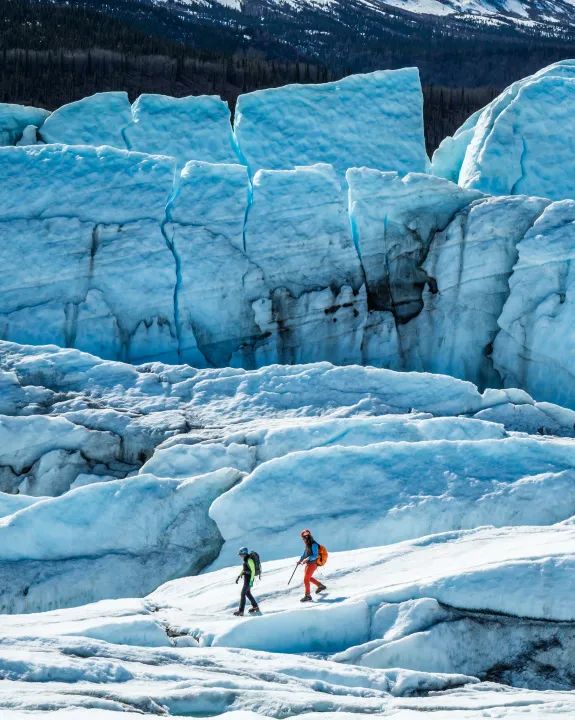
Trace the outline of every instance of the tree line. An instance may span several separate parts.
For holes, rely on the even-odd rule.
[[[253,90],[293,83],[314,83],[334,80],[357,68],[341,64],[335,66],[286,53],[286,57],[269,56],[248,44],[238,46],[224,37],[219,40],[220,50],[196,46],[168,37],[154,35],[120,17],[109,16],[80,5],[63,5],[27,0],[0,0],[0,102],[20,103],[52,109],[95,92],[126,89],[132,101],[143,92],[161,93],[175,96],[217,94],[229,102],[232,112],[238,95]],[[474,86],[443,84],[441,73],[429,74],[422,59],[421,70],[424,81],[425,132],[428,151],[432,152],[446,135],[452,134],[470,114],[490,101],[502,87],[497,83]],[[381,60],[381,67],[400,67],[401,63],[393,52],[386,60]],[[390,43],[380,52],[393,51],[395,44]],[[355,56],[350,48],[349,59]],[[421,46],[422,58],[426,49]]]

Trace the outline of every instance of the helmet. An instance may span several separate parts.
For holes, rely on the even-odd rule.
[[[249,554],[248,549],[247,547],[241,547],[238,552],[238,555],[242,556],[243,555],[247,555]]]
[[[302,538],[308,535],[311,535],[311,531],[308,529],[303,529],[300,534]]]

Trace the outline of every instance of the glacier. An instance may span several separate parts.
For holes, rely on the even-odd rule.
[[[575,148],[570,131],[575,105],[575,60],[565,60],[547,67],[535,74],[513,84],[485,108],[468,119],[452,138],[446,138],[434,154],[431,167],[434,174],[457,182],[464,187],[477,189],[492,195],[534,195],[560,200],[575,197],[575,178],[572,171]]]
[[[102,93],[50,112],[0,104],[0,257],[4,270],[0,294],[0,716],[15,720],[30,718],[214,717],[245,720],[299,716],[304,720],[349,720],[363,716],[449,720],[571,718],[575,713],[575,609],[571,584],[575,559],[575,375],[572,317],[575,220],[571,141],[564,132],[574,95],[573,62],[564,60],[512,86],[442,144],[429,166],[423,146],[420,82],[413,68],[348,78],[326,86],[296,86],[251,93],[240,98],[232,127],[228,106],[215,97],[183,98],[143,95],[132,104],[123,92]],[[301,528],[308,527],[329,550],[328,563],[317,572],[328,591],[301,606],[302,569],[287,583],[301,552]],[[264,572],[253,588],[263,614],[237,618],[239,546],[260,551]]]
[[[13,485],[0,491],[0,632],[0,705],[3,717],[137,717],[228,714],[254,720],[309,713],[344,720],[364,714],[416,718],[432,711],[443,720],[497,716],[569,717],[575,710],[572,692],[575,616],[570,579],[575,561],[575,411],[532,400],[523,390],[479,389],[471,383],[442,375],[330,364],[270,365],[256,370],[197,368],[154,361],[139,366],[104,360],[74,349],[0,342],[1,472],[10,471]],[[286,585],[300,551],[299,528],[309,524],[331,553],[320,575],[330,591],[308,607],[299,604],[301,574]],[[249,619],[232,616],[237,599],[237,546],[246,542],[259,549],[265,562],[254,590],[264,614]],[[52,475],[35,470],[56,452],[79,449],[84,464],[62,463]],[[31,494],[33,477],[44,494]]]
[[[424,142],[423,101],[418,71],[415,67],[393,71],[382,71],[348,77],[338,81],[317,85],[293,85],[256,91],[239,96],[236,108],[234,129],[240,151],[252,174],[261,169],[292,169],[300,165],[330,163],[341,177],[349,167],[364,166],[401,173],[426,171],[428,163]]]
[[[0,286],[0,335],[21,343],[54,343],[129,362],[186,362],[198,367],[257,367],[272,363],[301,363],[328,360],[341,364],[370,364],[394,369],[447,373],[485,387],[521,387],[538,399],[575,407],[575,397],[569,389],[575,375],[568,337],[571,286],[569,249],[575,226],[569,220],[571,203],[526,196],[490,196],[424,173],[397,174],[365,168],[348,170],[343,182],[331,165],[321,164],[286,170],[259,170],[252,179],[242,164],[190,161],[181,169],[173,158],[111,148],[55,145],[0,148],[0,169],[5,180],[0,208],[3,265],[14,268]],[[524,259],[535,242],[537,261],[549,269],[537,277],[538,293],[526,302],[524,282],[533,287]],[[549,294],[556,293],[552,311],[554,331],[549,324]],[[555,363],[557,373],[539,372],[540,364]],[[548,342],[553,331],[559,340]]]
[[[6,276],[0,288],[0,337],[22,343],[54,343],[129,362],[185,362],[197,367],[258,367],[271,363],[331,362],[445,373],[488,387],[520,387],[539,400],[575,407],[573,354],[569,351],[570,245],[573,229],[561,199],[571,195],[572,147],[561,132],[567,117],[549,116],[546,106],[568,114],[573,95],[573,61],[565,60],[515,84],[469,120],[436,153],[428,175],[421,123],[421,90],[416,70],[387,71],[352,77],[323,86],[286,86],[240,96],[232,129],[228,107],[214,96],[179,99],[144,94],[131,105],[125,92],[101,93],[70,104],[40,119],[27,109],[20,124],[36,120],[42,144],[0,148],[2,262],[17,270]],[[537,294],[527,302],[527,287],[534,285],[525,260],[536,236],[537,260],[549,270],[537,277]],[[20,106],[2,106],[6,118],[22,112]],[[352,113],[369,96],[373,105]],[[489,185],[489,172],[503,184]],[[516,179],[518,156],[523,179]]]

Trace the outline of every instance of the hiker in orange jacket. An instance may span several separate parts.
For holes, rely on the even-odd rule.
[[[319,544],[313,538],[310,529],[305,529],[300,533],[305,545],[305,549],[297,564],[305,564],[304,584],[305,588],[305,594],[300,602],[308,602],[312,601],[310,586],[312,582],[316,587],[316,594],[326,590],[326,586],[314,578],[313,576],[317,568],[317,563],[319,555]]]

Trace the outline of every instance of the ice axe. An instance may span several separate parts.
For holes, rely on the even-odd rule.
[[[294,576],[298,566],[300,565],[300,561],[298,561],[290,578],[288,582],[288,586],[290,583]]]

